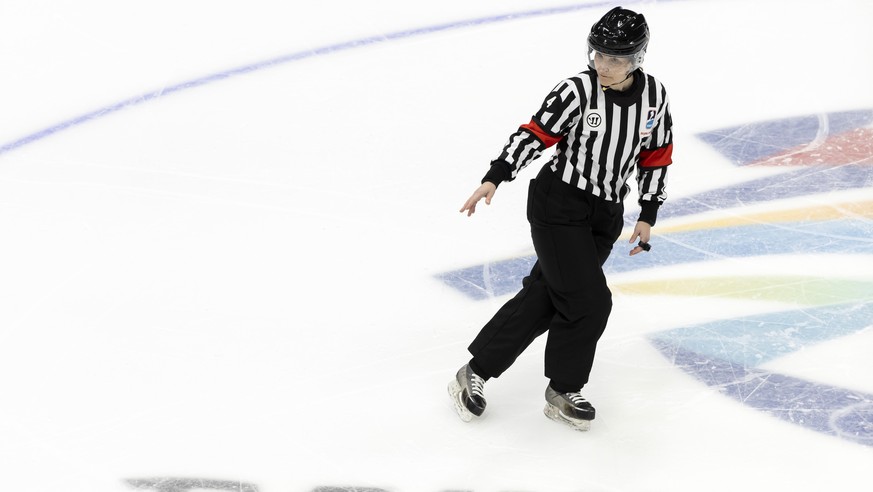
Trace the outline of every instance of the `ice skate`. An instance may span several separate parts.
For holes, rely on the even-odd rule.
[[[481,416],[484,411],[486,404],[483,392],[485,380],[473,372],[468,363],[457,371],[456,377],[449,384],[448,391],[459,417],[465,422],[470,422],[475,417]]]
[[[588,401],[583,398],[579,392],[559,393],[548,386],[545,393],[546,405],[543,411],[547,417],[553,420],[569,426],[578,431],[589,431],[591,422],[595,416],[595,409]]]

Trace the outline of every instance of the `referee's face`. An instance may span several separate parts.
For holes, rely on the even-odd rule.
[[[595,51],[594,56],[594,65],[602,84],[607,85],[614,84],[625,79],[630,71],[632,64],[630,57],[621,57],[606,55]]]

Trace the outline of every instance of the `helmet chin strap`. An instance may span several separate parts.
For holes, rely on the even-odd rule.
[[[624,79],[620,81],[613,84],[605,85],[601,84],[601,87],[603,91],[610,89],[614,86],[619,85],[623,83],[629,79],[632,75],[634,71],[630,71]]]

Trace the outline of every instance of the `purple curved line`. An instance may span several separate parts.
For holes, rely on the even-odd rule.
[[[294,53],[255,63],[241,66],[135,96],[61,122],[0,146],[0,155],[42,139],[67,129],[127,108],[145,103],[172,94],[191,89],[240,75],[258,71],[275,66],[310,58],[330,55],[335,53],[442,31],[453,30],[526,18],[560,14],[612,5],[612,1],[601,1],[595,3],[570,5],[458,21],[357,39]],[[639,0],[625,3],[639,3]]]

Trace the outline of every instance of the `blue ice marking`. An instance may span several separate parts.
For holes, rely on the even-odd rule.
[[[809,254],[820,253],[873,254],[873,221],[851,218],[841,220],[784,224],[763,224],[683,232],[655,236],[652,241],[653,253],[630,257],[627,253],[629,246],[620,242],[604,266],[606,274],[687,263],[730,258],[782,254]],[[486,263],[440,274],[436,277],[475,300],[481,300],[514,292],[521,288],[521,282],[537,259],[533,255],[506,260]]]
[[[689,197],[669,201],[659,212],[659,219],[685,216],[715,210],[720,210],[776,200],[803,196],[821,192],[832,192],[873,187],[873,169],[870,165],[858,164],[846,164],[841,166],[827,167],[803,167],[770,177],[750,181],[698,194]]]
[[[701,133],[696,135],[737,165],[745,165],[775,156],[800,146],[813,142],[821,135],[834,135],[870,125],[873,121],[873,110],[860,110],[812,115],[753,123]]]
[[[694,353],[700,356],[721,360],[746,367],[755,367],[817,343],[855,333],[873,325],[873,302],[830,305],[784,312],[769,313],[739,318],[727,319],[660,332],[655,337],[660,346]]]
[[[809,381],[747,366],[741,363],[697,353],[681,344],[677,345],[674,340],[655,337],[652,342],[663,354],[682,370],[739,402],[783,420],[815,431],[835,436],[868,446],[873,446],[873,395]]]

